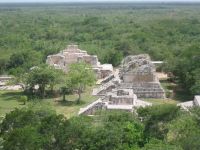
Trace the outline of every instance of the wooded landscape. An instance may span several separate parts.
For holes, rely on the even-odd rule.
[[[111,63],[115,66],[119,65],[123,57],[130,54],[147,53],[155,60],[163,60],[167,62],[165,69],[170,72],[174,73],[180,82],[190,93],[195,94],[200,93],[199,80],[199,76],[195,76],[200,72],[199,68],[200,64],[199,58],[200,48],[199,42],[200,38],[200,30],[199,5],[191,4],[189,6],[182,4],[165,5],[157,4],[110,4],[106,5],[85,4],[51,5],[44,4],[40,6],[23,4],[25,5],[2,5],[0,9],[1,13],[0,15],[1,23],[0,49],[1,53],[0,60],[0,70],[1,74],[6,72],[16,75],[20,74],[26,71],[31,67],[45,62],[47,55],[55,53],[66,47],[67,44],[74,43],[79,44],[81,48],[86,50],[91,54],[96,54],[102,63]]]
[[[33,150],[37,149],[68,150],[78,149],[89,150],[110,150],[114,149],[121,150],[198,150],[200,146],[200,109],[195,107],[186,112],[175,105],[178,101],[192,100],[195,94],[200,96],[200,4],[187,4],[134,3],[92,3],[44,4],[0,4],[0,75],[12,75],[16,77],[13,82],[23,83],[23,91],[15,92],[8,91],[0,93],[0,138],[0,149],[11,150]],[[86,50],[89,54],[97,55],[101,63],[110,63],[115,67],[119,66],[124,56],[147,53],[153,60],[164,61],[163,65],[157,69],[170,75],[169,80],[161,82],[166,90],[174,90],[173,105],[162,101],[150,107],[140,108],[134,113],[120,111],[101,111],[92,117],[75,115],[80,107],[92,102],[94,98],[90,93],[95,81],[94,75],[89,69],[85,71],[86,64],[74,64],[70,66],[71,70],[67,76],[62,71],[46,66],[46,59],[48,55],[57,53],[69,44],[78,44],[81,49]],[[76,103],[67,100],[75,98]],[[73,95],[73,90],[76,91],[77,96]],[[33,89],[38,85],[38,90]],[[176,85],[174,89],[171,85]],[[51,104],[46,105],[46,101]],[[8,110],[4,110],[5,105]],[[16,101],[20,102],[20,106]]]

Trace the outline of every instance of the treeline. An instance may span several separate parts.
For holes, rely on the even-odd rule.
[[[27,149],[32,150],[36,149],[51,150],[72,150],[76,149],[89,150],[114,150],[112,149],[121,150],[140,150],[138,149],[147,150],[186,150],[190,149],[194,150],[198,150],[200,145],[200,131],[199,108],[192,109],[190,113],[181,111],[178,107],[171,105],[154,106],[145,108],[141,108],[137,110],[138,116],[135,115],[129,112],[117,111],[106,111],[98,112],[98,115],[92,117],[82,116],[75,117],[68,119],[61,115],[56,115],[49,107],[37,105],[30,105],[29,107],[21,109],[16,109],[5,116],[0,125],[0,148],[7,150]]]
[[[45,62],[47,55],[55,53],[65,48],[67,44],[75,43],[80,45],[80,48],[86,50],[91,54],[96,54],[102,63],[111,63],[115,66],[119,65],[124,56],[142,53],[147,53],[155,60],[163,60],[167,62],[166,71],[171,72],[177,77],[176,81],[178,81],[185,87],[187,91],[193,94],[199,94],[199,64],[200,46],[199,42],[200,38],[200,28],[199,5],[195,6],[194,5],[186,6],[182,5],[178,6],[168,5],[162,5],[154,7],[150,5],[144,6],[136,10],[133,4],[128,7],[122,7],[118,5],[114,6],[114,4],[106,6],[102,5],[79,6],[75,5],[52,6],[36,7],[16,7],[20,9],[12,11],[2,9],[0,17],[0,26],[1,30],[0,43],[0,73],[9,73],[17,76],[24,73],[31,67]]]

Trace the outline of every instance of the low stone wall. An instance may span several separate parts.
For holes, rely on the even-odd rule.
[[[94,115],[97,110],[102,110],[102,109],[104,105],[102,99],[101,98],[99,99],[85,107],[80,109],[79,114],[80,115]]]
[[[139,91],[135,92],[134,92],[138,97],[139,98],[152,98],[165,99],[165,95],[164,92],[152,91],[143,91],[137,92]]]
[[[133,105],[134,103],[134,102],[133,98],[127,97],[110,97],[109,102],[109,104],[116,105]]]

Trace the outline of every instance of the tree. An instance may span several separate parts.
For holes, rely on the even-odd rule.
[[[182,149],[181,147],[177,145],[173,145],[163,141],[155,139],[152,138],[146,145],[145,143],[145,146],[141,149],[144,150],[182,150]]]
[[[28,107],[21,109],[16,109],[6,115],[1,124],[0,136],[3,138],[3,149],[8,150],[17,150],[28,149],[32,150],[39,149],[44,149],[50,145],[54,142],[53,135],[55,132],[56,134],[58,129],[59,131],[59,125],[62,125],[64,121],[63,116],[59,115],[56,115],[55,111],[53,111],[46,106],[47,105],[36,103],[38,104],[28,106]],[[1,142],[0,144],[0,150],[1,148]],[[2,141],[0,137],[0,142]],[[55,148],[50,148],[53,149]]]
[[[37,132],[37,128],[31,127],[32,126],[27,126],[23,128],[18,128],[11,132],[7,134],[8,138],[5,141],[3,147],[6,150],[17,150],[28,149],[30,150],[41,149],[42,143],[42,135],[41,135]]]
[[[52,91],[54,86],[54,85],[58,83],[60,78],[61,72],[57,70],[52,67],[45,65],[41,65],[43,66],[36,67],[31,70],[28,74],[27,76],[26,83],[27,84],[29,89],[32,94],[36,85],[38,85],[39,86],[38,91],[39,91],[39,95],[43,98],[45,97],[45,90],[48,84],[51,88]]]
[[[67,75],[67,82],[70,83],[70,84],[72,88],[73,89],[77,92],[78,96],[79,96],[77,100],[77,103],[79,103],[81,99],[81,94],[85,88],[86,86],[90,86],[94,84],[95,80],[95,76],[94,72],[90,66],[88,64],[84,63],[74,63],[76,64],[72,64],[69,68],[69,71]]]
[[[8,60],[5,58],[1,59],[3,58],[0,58],[0,74],[3,74],[5,72],[7,63],[8,63]]]
[[[14,75],[18,75],[23,73],[29,69],[33,66],[38,65],[40,64],[42,59],[41,54],[35,51],[21,51],[23,52],[18,52],[11,55],[9,61],[7,65],[7,67],[10,71],[10,73]]]
[[[137,111],[140,118],[141,117],[143,120],[145,124],[145,128],[144,133],[147,139],[148,138],[156,138],[162,140],[164,139],[168,132],[167,125],[167,123],[176,118],[179,114],[179,112],[180,108],[175,105],[170,104],[167,104],[163,105],[157,105],[149,107],[141,108],[140,107]]]
[[[68,87],[64,86],[62,87],[61,88],[61,92],[63,96],[63,100],[65,103],[66,99],[66,93],[67,95],[70,91],[70,89]]]
[[[191,74],[194,81],[194,83],[191,87],[190,89],[192,93],[192,94],[196,95],[194,94],[200,94],[200,68],[197,68],[199,69],[195,69],[194,72],[193,70]]]
[[[198,150],[200,146],[200,136],[199,115],[200,110],[199,108],[195,108],[191,110],[190,109],[190,113],[186,112],[182,113],[181,114],[178,118],[174,120],[169,124],[168,125],[168,129],[169,131],[167,135],[167,140],[171,143],[175,143],[173,144],[179,145],[185,150],[191,149],[194,150]]]

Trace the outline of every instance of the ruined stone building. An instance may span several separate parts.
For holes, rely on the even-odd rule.
[[[122,62],[120,67],[119,72],[115,77],[115,78],[108,82],[103,84],[98,88],[94,89],[93,94],[93,95],[104,96],[113,89],[115,88],[120,89],[132,89],[134,94],[136,94],[138,98],[159,98],[163,99],[165,98],[165,94],[164,90],[161,86],[159,81],[156,75],[156,70],[154,65],[151,61],[149,55],[143,54],[141,55],[129,56],[125,58]]]
[[[94,115],[97,111],[106,110],[123,110],[131,112],[133,112],[135,108],[149,106],[153,105],[151,103],[147,102],[137,99],[137,97],[133,92],[133,90],[129,89],[120,90],[118,89],[114,89],[110,92],[107,92],[107,94],[91,104],[84,108],[81,108],[79,112],[79,116],[80,114],[89,115]]]
[[[80,62],[84,62],[90,64],[95,72],[97,76],[97,78],[103,78],[107,76],[113,72],[113,66],[110,64],[101,64],[98,60],[97,56],[95,55],[89,55],[86,51],[82,50],[79,49],[77,45],[68,45],[68,47],[57,54],[51,55],[48,56],[46,62],[48,64],[55,67],[57,69],[61,69],[66,72],[68,71],[69,67],[70,64]]]
[[[164,90],[161,86],[159,81],[156,75],[156,71],[155,66],[152,62],[149,56],[150,55],[144,54],[141,55],[131,56],[126,57],[122,62],[122,63],[120,67],[120,73],[119,73],[121,81],[119,88],[122,89],[133,89],[133,91],[137,96],[139,98],[165,98],[165,94]]]
[[[135,108],[139,107],[143,107],[153,105],[150,103],[139,99],[142,98],[158,98],[165,99],[165,94],[164,90],[161,86],[159,81],[156,75],[156,70],[154,65],[151,61],[149,55],[143,54],[141,55],[129,56],[124,59],[121,64],[119,71],[116,71],[111,75],[106,78],[99,87],[93,90],[93,95],[100,96],[101,98],[84,108],[80,110],[79,114],[94,114],[95,111],[103,109],[107,110],[111,110],[115,109],[122,110],[134,111]]]
[[[134,108],[148,106],[153,104],[146,102],[137,98],[165,98],[165,92],[161,86],[159,81],[156,76],[156,69],[149,56],[145,54],[141,55],[129,56],[124,59],[120,65],[120,69],[113,72],[113,68],[111,64],[101,64],[98,60],[97,56],[90,55],[85,51],[79,49],[77,45],[69,45],[66,49],[57,54],[48,56],[46,61],[49,65],[53,66],[58,69],[61,69],[67,72],[70,64],[80,62],[84,62],[90,64],[92,68],[96,73],[97,77],[102,79],[99,87],[94,89],[92,94],[100,97],[99,99],[86,107],[81,109],[80,110],[79,114],[85,114],[89,115],[93,114],[98,110],[103,110],[101,109],[110,110],[117,109],[119,110],[134,111]]]

